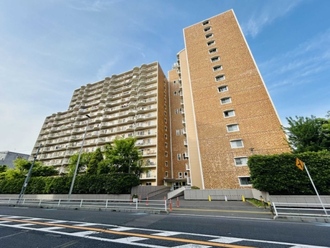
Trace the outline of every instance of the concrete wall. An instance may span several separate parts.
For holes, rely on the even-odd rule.
[[[70,198],[71,199],[113,199],[117,200],[122,199],[130,199],[130,195],[128,194],[78,194],[72,194]],[[40,199],[68,199],[68,194],[26,194],[25,193],[24,198]],[[0,194],[0,198],[6,198],[18,199],[19,195],[17,194]]]
[[[272,202],[291,203],[321,203],[316,195],[271,195],[270,197],[270,201]],[[320,197],[323,203],[326,204],[330,204],[330,196],[328,195],[321,195]]]
[[[210,195],[212,201],[213,200],[225,200],[227,197],[227,200],[242,200],[242,195],[246,198],[254,198],[254,194],[253,194],[251,189],[235,189],[233,190],[185,190],[184,193],[184,199],[187,200],[208,200]]]
[[[132,195],[135,194],[139,196],[139,198],[144,199],[145,199],[148,197],[152,197],[156,196],[160,194],[164,194],[166,192],[170,191],[170,188],[166,186],[137,186],[132,188],[131,193]]]

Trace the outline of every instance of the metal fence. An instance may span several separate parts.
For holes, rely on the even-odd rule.
[[[330,204],[323,204],[323,207],[321,204],[315,203],[297,203],[277,202],[272,202],[271,206],[274,214],[274,218],[276,218],[280,216],[291,216],[312,217],[325,217],[330,218]]]
[[[0,198],[0,205],[19,206],[43,207],[46,208],[62,208],[85,209],[115,210],[123,211],[162,211],[168,212],[167,204],[167,200],[141,200],[137,198],[129,199],[120,199],[122,200],[114,199],[47,199],[27,198],[23,198],[19,200],[16,198]]]

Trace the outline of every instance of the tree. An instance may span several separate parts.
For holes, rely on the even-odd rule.
[[[101,161],[103,161],[103,156],[100,148],[98,148],[95,150],[96,151],[92,153],[91,158],[88,163],[87,168],[87,169],[86,173],[92,175],[98,174],[98,166]]]
[[[284,130],[287,132],[289,145],[295,153],[303,152],[312,151],[330,150],[330,118],[329,120],[330,110],[328,113],[328,119],[324,118],[316,118],[315,116],[307,117],[300,117],[296,116],[295,119],[291,117],[286,118],[290,127],[284,127]]]
[[[4,172],[1,173],[1,178],[8,179],[12,179],[25,178],[32,164],[32,161],[29,161],[23,158],[18,158],[14,160],[14,168],[9,168]],[[51,176],[56,175],[59,173],[58,172],[54,167],[50,166],[44,166],[41,162],[37,161],[36,161],[33,167],[32,174],[30,175],[34,177],[45,176]]]
[[[89,163],[92,157],[93,153],[94,152],[89,152],[87,153],[81,153],[80,158],[79,165],[78,163],[78,168],[77,173],[82,172],[86,170]],[[72,155],[69,160],[69,170],[68,174],[71,176],[73,175],[76,167],[79,156],[79,153]]]
[[[135,146],[136,140],[135,138],[127,138],[125,139],[115,139],[113,144],[107,144],[105,147],[105,163],[102,164],[108,163],[109,169],[110,172],[129,173],[133,173],[139,176],[142,171],[142,157],[137,147]]]

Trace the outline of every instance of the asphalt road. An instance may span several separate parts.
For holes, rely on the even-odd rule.
[[[275,220],[267,218],[220,216],[221,214],[213,215],[193,214],[178,212],[167,214],[150,214],[146,213],[72,210],[62,210],[31,208],[0,207],[0,247],[34,248],[39,247],[75,248],[82,247],[180,247],[277,247],[310,247],[317,246],[330,247],[330,223],[310,223]]]

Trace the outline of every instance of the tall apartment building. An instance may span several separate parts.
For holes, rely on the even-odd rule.
[[[247,165],[248,157],[253,154],[274,154],[289,151],[284,133],[281,129],[281,124],[253,57],[233,11],[231,10],[183,29],[185,48],[177,54],[177,62],[174,67],[169,73],[171,111],[173,176],[177,177],[188,178],[182,182],[207,189],[225,189],[251,186],[249,172]]]
[[[253,57],[232,9],[184,29],[185,48],[178,53],[175,65],[168,75],[168,82],[157,62],[137,67],[130,71],[107,78],[99,82],[80,87],[74,93],[67,111],[47,116],[31,156],[36,154],[39,144],[43,144],[38,159],[46,165],[52,165],[64,170],[71,155],[79,152],[86,126],[88,126],[83,152],[93,151],[118,137],[137,137],[137,145],[141,151],[148,170],[140,176],[142,185],[171,185],[175,188],[184,185],[192,185],[204,189],[222,189],[251,187],[247,159],[253,154],[272,154],[290,151],[276,112]],[[81,110],[82,105],[86,111]]]
[[[89,152],[94,151],[117,138],[137,137],[136,144],[141,151],[144,163],[147,168],[140,178],[143,185],[163,185],[163,179],[171,168],[170,153],[170,140],[168,103],[168,82],[159,64],[157,62],[137,67],[130,71],[110,77],[98,82],[81,87],[74,91],[68,110],[64,112],[59,112],[46,118],[32,153],[32,156],[36,154],[40,144],[42,144],[37,159],[46,165],[57,166],[60,172],[64,172],[72,155],[78,153],[82,144],[85,131],[87,129],[82,152]]]

